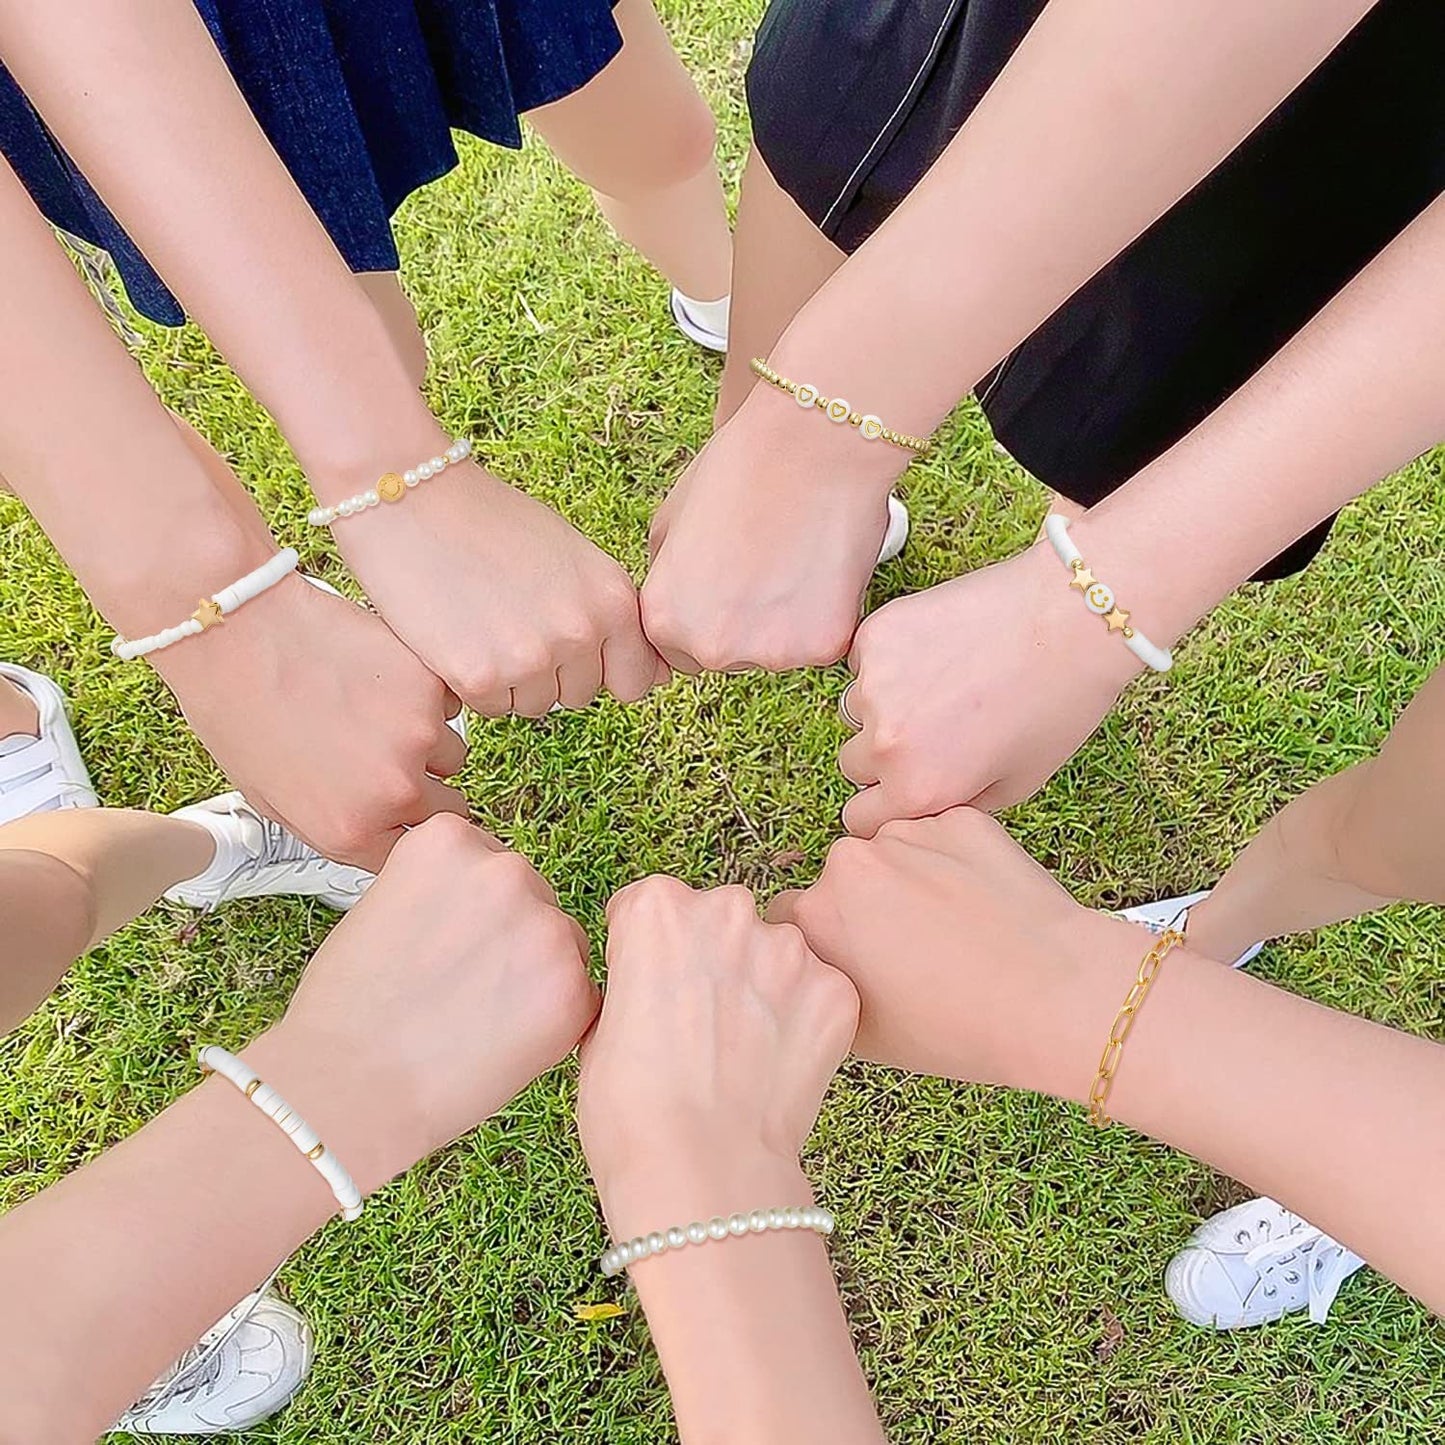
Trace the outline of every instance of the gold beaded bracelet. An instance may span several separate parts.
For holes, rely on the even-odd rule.
[[[1173,948],[1184,943],[1183,933],[1167,928],[1155,941],[1140,965],[1137,976],[1114,1020],[1089,1096],[1089,1117],[1094,1126],[1105,1127],[1112,1122],[1104,1107],[1109,1097],[1125,1043],[1132,1029],[1134,1022],[1164,959]]]
[[[886,426],[876,415],[859,413],[846,400],[824,396],[814,384],[796,382],[779,374],[760,358],[753,358],[750,363],[751,370],[765,382],[791,396],[800,407],[820,409],[834,424],[847,424],[858,430],[863,438],[870,441],[880,440],[923,457],[929,456],[932,446],[932,440],[898,432]]]

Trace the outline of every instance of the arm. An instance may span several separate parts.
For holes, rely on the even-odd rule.
[[[1294,0],[1270,6],[1193,0],[1161,6],[1058,0],[1047,6],[994,85],[910,197],[801,309],[770,357],[777,370],[876,414],[897,430],[927,436],[984,374],[1223,159],[1308,75],[1371,8],[1370,0]],[[775,669],[838,660],[847,650],[882,536],[884,497],[907,463],[903,453],[799,413],[790,398],[760,384],[709,444],[668,502],[657,559],[643,592],[647,626],[659,649],[679,666],[724,668],[748,661]]]
[[[128,0],[100,7],[82,0],[61,0],[40,10],[19,0],[0,0],[0,53],[46,121],[160,273],[279,424],[324,505],[336,503],[442,452],[451,440],[428,410],[383,322],[260,131],[192,4]],[[555,702],[583,707],[602,686],[631,701],[664,673],[641,633],[635,589],[621,569],[550,510],[467,460],[390,506],[338,522],[337,544],[380,612],[423,661],[480,712],[544,714]]]
[[[1154,641],[1168,646],[1267,560],[1376,481],[1445,437],[1445,400],[1436,381],[1445,371],[1445,338],[1433,321],[1445,311],[1445,202],[1431,206],[1260,371],[1181,442],[1076,522],[1070,532],[1086,560]],[[851,660],[858,677],[849,707],[864,729],[844,747],[840,761],[849,778],[867,786],[845,810],[849,830],[868,835],[890,817],[924,815],[964,801],[994,810],[1020,800],[1039,788],[1091,733],[1142,665],[1080,605],[1047,542],[1011,560],[889,604],[860,627]],[[1360,405],[1359,377],[1370,377],[1369,406]]]
[[[283,1021],[247,1048],[243,1057],[314,1126],[365,1194],[485,1118],[571,1048],[595,1011],[595,993],[586,977],[580,931],[556,909],[550,890],[525,862],[457,819],[437,818],[406,836],[373,889],[331,936],[311,964]],[[78,1445],[99,1435],[164,1367],[336,1211],[326,1184],[275,1128],[224,1081],[208,1080],[127,1141],[0,1219],[0,1274],[7,1296],[28,1304],[0,1321],[0,1440],[9,1445]]]
[[[21,497],[117,633],[147,636],[190,615],[196,605],[274,555],[275,544],[255,505],[217,454],[163,409],[9,167],[0,159],[0,312],[7,322],[0,354],[0,472]],[[460,794],[435,781],[460,769],[465,748],[445,727],[445,689],[377,618],[341,599],[321,593],[293,574],[220,627],[152,655],[152,661],[220,767],[250,798],[323,852],[376,869],[403,826],[439,810],[466,811]]]
[[[719,1216],[810,1204],[813,1196],[796,1158],[856,1023],[856,1000],[844,979],[811,957],[797,932],[760,923],[751,895],[739,888],[698,894],[671,879],[651,879],[619,894],[609,907],[608,988],[605,1012],[584,1051],[578,1122],[613,1242]],[[852,1346],[822,1239],[800,1229],[689,1247],[635,1263],[630,1269],[666,1374],[682,1439],[689,1445],[747,1440],[755,1445],[875,1445],[883,1436]]]
[[[1445,1226],[1431,1213],[1402,1222],[1394,1200],[1431,1197],[1445,1185],[1445,1154],[1439,1146],[1438,1102],[1445,1087],[1445,1047],[1316,1005],[1179,947],[1168,955],[1128,1038],[1108,1106],[1111,1117],[1197,1157],[1303,1213],[1434,1309],[1445,1310]],[[852,977],[863,1001],[858,1052],[880,1062],[951,1077],[1043,1091],[1080,1104],[1087,1099],[1108,1032],[1152,939],[1135,925],[1081,908],[988,817],[965,807],[930,820],[889,825],[874,841],[838,843],[816,888],[778,900],[774,916],[796,920],[817,952]],[[1259,1101],[1287,1098],[1330,1120],[1331,1148],[1326,1157],[1304,1134],[1277,1130]],[[1347,1176],[1330,1161],[1349,1156]]]

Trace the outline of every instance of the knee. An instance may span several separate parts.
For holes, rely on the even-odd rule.
[[[617,177],[616,199],[627,200],[642,193],[670,188],[692,179],[716,164],[715,156],[717,131],[715,116],[700,95],[694,92],[683,105],[659,120],[650,130],[646,144],[634,153],[629,175]]]

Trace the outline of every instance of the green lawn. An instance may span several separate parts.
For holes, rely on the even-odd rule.
[[[1437,1437],[1444,1423],[1445,1333],[1427,1312],[1369,1273],[1348,1284],[1326,1329],[1293,1320],[1266,1331],[1220,1338],[1180,1324],[1161,1295],[1163,1263],[1200,1216],[1239,1196],[1238,1185],[1123,1131],[1100,1136],[1074,1108],[850,1066],[831,1092],[808,1161],[823,1200],[839,1214],[835,1259],[858,1344],[895,1441],[1406,1442]],[[283,1273],[283,1289],[314,1321],[321,1351],[310,1383],[291,1409],[247,1439],[280,1442],[660,1442],[672,1438],[666,1393],[640,1315],[585,1325],[573,1305],[624,1294],[593,1273],[603,1236],[571,1122],[575,1072],[567,1065],[532,1088],[500,1118],[385,1191],[357,1226],[327,1228]],[[1441,655],[1445,456],[1411,466],[1350,512],[1308,577],[1239,595],[1184,645],[1170,679],[1142,681],[1094,741],[1009,825],[1084,900],[1108,907],[1212,879],[1270,811],[1314,780],[1370,753]],[[672,330],[662,283],[614,241],[579,188],[535,145],[521,157],[467,143],[461,170],[408,204],[398,226],[408,279],[433,345],[432,398],[449,428],[473,433],[494,469],[555,505],[642,576],[648,515],[706,434],[717,365]],[[825,673],[676,682],[638,707],[476,726],[465,784],[479,815],[538,863],[600,944],[604,900],[630,878],[661,869],[699,883],[746,882],[766,893],[816,873],[849,788],[834,768],[842,669]],[[275,1017],[332,916],[301,902],[243,904],[201,924],[162,906],[80,962],[51,1002],[0,1047],[0,1207],[17,1202],[128,1133],[194,1082],[194,1043],[242,1041]],[[70,691],[84,752],[106,802],[168,810],[223,785],[150,671],[111,660],[107,631],[18,503],[0,498],[0,655],[52,672]],[[1044,493],[996,453],[978,409],[968,405],[907,486],[917,528],[908,552],[879,579],[875,604],[1014,552],[1034,535]],[[1442,1035],[1444,920],[1427,909],[1402,908],[1268,950],[1256,968],[1282,985],[1411,1030]],[[196,332],[138,326],[137,353],[163,394],[229,456],[308,567],[355,591],[327,544],[302,526],[308,498],[285,446]],[[746,142],[741,73],[762,0],[673,0],[667,14],[722,118],[724,164],[735,181]],[[1278,1127],[1330,1144],[1330,1119],[1288,1116],[1288,1101],[1260,1099]]]

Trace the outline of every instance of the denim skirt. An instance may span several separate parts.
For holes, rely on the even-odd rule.
[[[263,129],[353,270],[394,270],[399,265],[389,218],[410,192],[448,172],[458,161],[451,134],[453,126],[504,146],[521,146],[519,115],[581,89],[617,55],[622,43],[609,0],[194,0]],[[51,222],[111,253],[136,309],[159,323],[181,324],[184,311],[45,128],[10,75],[0,66],[0,148]]]
[[[1214,172],[1069,300],[979,386],[979,396],[997,437],[1025,468],[1062,495],[1090,506],[1173,445],[1243,383],[1445,189],[1445,6],[1438,0],[1381,0],[1320,68]],[[773,0],[759,34],[747,82],[756,146],[778,182],[820,229],[847,252],[862,244],[904,198],[946,147],[1045,8],[1045,0]],[[1304,565],[1328,534],[1326,522],[1259,573],[1275,577]]]

